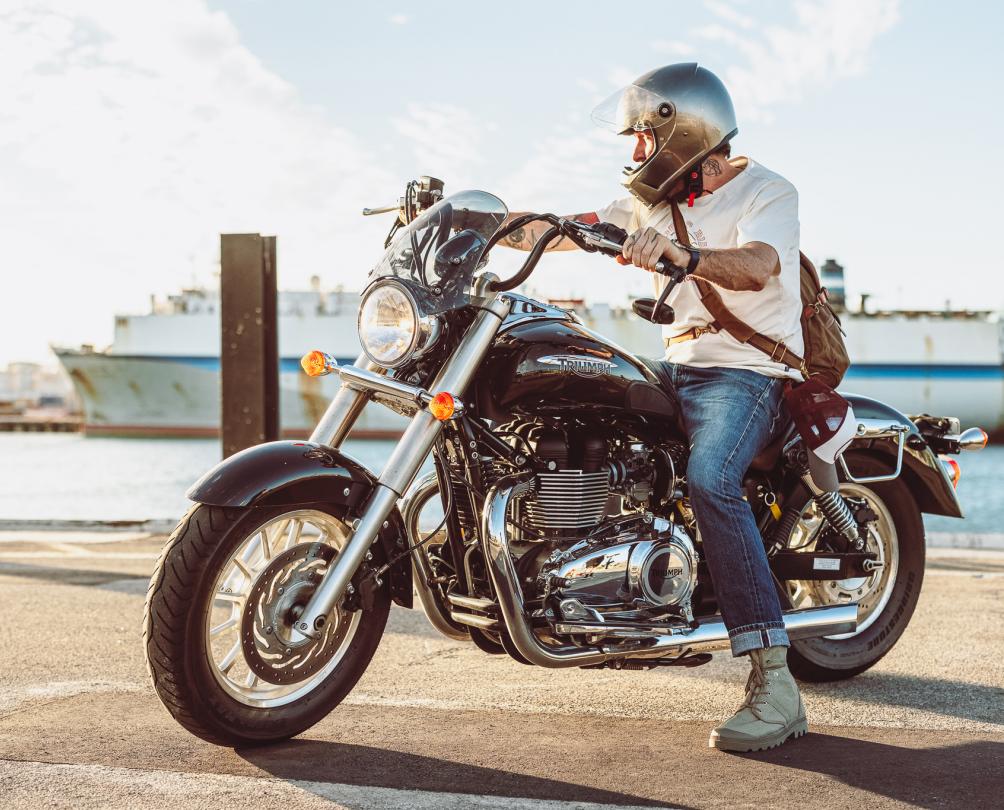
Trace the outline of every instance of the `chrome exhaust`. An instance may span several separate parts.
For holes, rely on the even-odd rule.
[[[485,506],[482,537],[489,570],[505,625],[519,653],[533,664],[550,668],[592,665],[616,658],[642,657],[649,658],[681,652],[686,649],[696,651],[729,648],[729,637],[724,623],[718,616],[701,621],[696,628],[683,627],[632,642],[591,647],[544,643],[535,634],[523,609],[524,599],[509,547],[507,517],[511,503],[532,491],[533,473],[518,473],[501,479],[489,492]],[[783,614],[785,628],[792,639],[840,634],[855,631],[857,623],[857,604],[828,606],[789,611]]]

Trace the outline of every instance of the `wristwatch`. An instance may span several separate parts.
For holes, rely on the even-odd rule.
[[[688,276],[689,275],[695,272],[701,257],[701,254],[699,250],[690,246],[685,245],[674,239],[673,242],[676,246],[688,253],[689,257],[689,260],[685,269]]]

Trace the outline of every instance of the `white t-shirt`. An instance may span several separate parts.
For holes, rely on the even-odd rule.
[[[714,193],[697,198],[693,207],[679,206],[687,227],[691,245],[700,248],[723,249],[736,248],[751,242],[761,242],[774,247],[780,260],[780,275],[772,275],[762,291],[732,291],[716,286],[726,306],[748,325],[770,338],[783,340],[791,351],[802,355],[798,203],[796,188],[784,178],[749,159],[740,158],[733,161],[738,167],[745,161],[746,168]],[[725,367],[744,368],[770,376],[802,380],[798,370],[771,361],[768,356],[752,346],[738,342],[724,331],[669,345],[665,357],[671,362],[701,367]],[[669,203],[661,203],[650,209],[631,197],[615,201],[597,213],[599,219],[625,229],[629,233],[648,225],[672,238],[676,235]],[[714,320],[701,301],[696,285],[686,280],[669,294],[667,301],[675,310],[676,322],[662,328],[667,339]],[[661,291],[666,280],[655,273],[657,291]]]

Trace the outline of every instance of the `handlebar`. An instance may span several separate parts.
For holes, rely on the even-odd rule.
[[[591,249],[609,256],[617,257],[622,255],[623,244],[628,235],[625,231],[608,223],[600,223],[597,227],[571,220],[558,220],[563,233],[585,250]],[[685,273],[684,269],[665,261],[661,260],[656,263],[655,272],[668,277],[677,282],[681,281]]]
[[[404,204],[400,202],[393,205],[371,208],[362,208],[362,216],[369,216],[400,211]]]
[[[623,241],[628,237],[625,231],[607,222],[593,226],[573,220],[562,219],[552,214],[528,214],[514,220],[494,235],[485,248],[485,254],[509,233],[534,221],[545,221],[553,226],[537,241],[520,270],[510,279],[493,281],[489,288],[496,292],[511,290],[523,283],[532,273],[544,252],[551,242],[560,236],[568,237],[579,247],[588,252],[599,252],[612,257],[622,256]],[[670,289],[687,275],[685,269],[661,260],[656,265],[655,271],[671,280],[666,290]]]

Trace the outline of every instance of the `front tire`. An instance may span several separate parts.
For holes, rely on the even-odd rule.
[[[174,718],[191,733],[213,743],[232,746],[273,742],[299,734],[323,718],[344,699],[364,672],[381,639],[390,607],[387,585],[376,590],[371,609],[351,611],[337,608],[319,642],[294,641],[286,618],[309,599],[317,582],[349,537],[345,514],[336,508],[297,510],[288,507],[236,509],[196,505],[182,518],[163,549],[148,591],[144,614],[144,644],[148,668],[159,698]]]
[[[855,633],[793,641],[788,653],[788,664],[792,673],[802,681],[825,682],[850,678],[872,667],[894,646],[906,628],[919,598],[925,570],[925,537],[921,514],[904,481],[896,480],[865,485],[841,483],[840,490],[844,496],[864,498],[879,516],[869,536],[868,550],[878,552],[886,567],[870,577],[836,582],[787,582],[789,604],[798,608],[857,600],[862,606],[859,616],[859,628]],[[859,455],[849,464],[858,475],[877,475],[888,470],[888,463]],[[796,546],[800,535],[805,538],[805,517],[793,533],[788,546]]]

